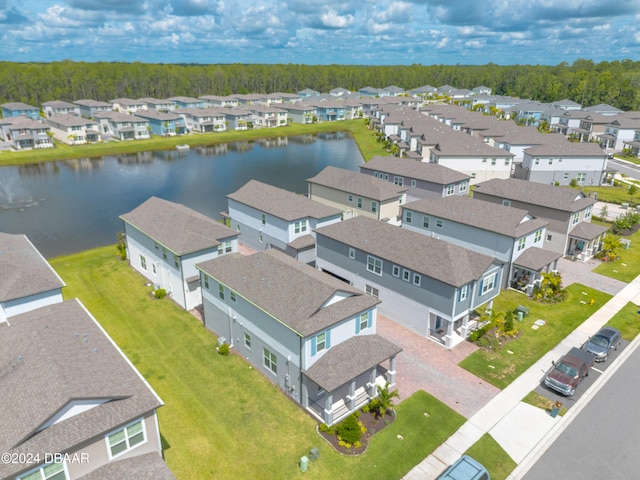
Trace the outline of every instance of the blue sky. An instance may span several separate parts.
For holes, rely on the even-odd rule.
[[[640,59],[640,0],[302,0],[0,0],[0,34],[2,41],[2,60],[47,62],[68,59],[79,61],[138,61],[152,63],[236,63],[362,64],[377,65],[410,64],[539,64],[554,65],[583,58],[598,62],[603,60]]]

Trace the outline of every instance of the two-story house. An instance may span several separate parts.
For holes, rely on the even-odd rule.
[[[147,110],[154,110],[158,111],[167,112],[171,111],[177,108],[176,103],[172,101],[163,99],[158,99],[151,97],[145,97],[138,99],[145,104]]]
[[[78,106],[80,111],[80,115],[86,118],[93,118],[97,113],[108,112],[112,111],[112,105],[107,102],[98,101],[91,99],[80,99],[73,102],[74,105]]]
[[[418,161],[412,159],[387,156],[376,156],[364,164],[360,165],[360,172],[391,182],[399,186],[408,188],[407,195],[408,201],[421,198],[439,198],[452,195],[462,195],[467,196],[469,192],[470,176],[437,164]]]
[[[278,107],[257,104],[253,104],[245,108],[251,111],[253,125],[257,127],[266,127],[271,128],[281,126],[285,126],[287,123],[288,115],[287,111]]]
[[[450,349],[468,336],[472,324],[470,318],[476,308],[484,304],[492,305],[492,300],[499,294],[504,272],[504,265],[490,256],[406,229],[380,222],[362,216],[316,230],[316,267],[346,281],[353,286],[381,300],[380,312],[406,327]]]
[[[138,110],[136,114],[137,117],[144,119],[148,122],[152,134],[162,136],[172,136],[185,134],[187,130],[185,124],[183,117],[172,111],[170,112],[161,112],[154,109],[148,110]]]
[[[119,98],[108,101],[112,106],[112,110],[117,111],[123,113],[133,114],[139,111],[143,110],[147,110],[147,106],[146,101],[127,98]]]
[[[395,384],[395,358],[402,349],[376,333],[377,299],[311,267],[274,250],[244,256],[239,254],[229,255],[199,264],[203,293],[204,323],[221,337],[218,342],[227,342],[287,395],[319,420],[330,425],[336,423],[377,396],[377,386],[389,382],[392,388]]]
[[[364,173],[355,172],[331,166],[328,166],[312,178],[307,179],[308,185],[308,196],[312,199],[343,211],[343,218],[351,218],[357,216],[366,216],[377,220],[399,224],[400,206],[406,202],[406,194],[408,187],[400,186]]]
[[[526,210],[536,217],[548,221],[544,248],[585,261],[594,256],[600,249],[601,242],[607,228],[590,222],[596,200],[580,191],[568,188],[511,178],[509,179],[494,179],[477,185],[473,192],[473,198]]]
[[[542,274],[557,270],[557,264],[560,254],[543,248],[546,236],[546,228],[548,221],[536,218],[525,210],[476,200],[469,197],[452,196],[436,199],[424,199],[404,205],[402,227],[419,233],[441,239],[495,258],[505,265],[505,274],[502,279],[501,288],[517,288],[530,294]]]
[[[237,251],[237,238],[239,233],[183,205],[155,197],[151,197],[132,211],[120,216],[124,223],[128,259],[132,267],[159,288],[165,289],[172,299],[185,309],[190,310],[201,304],[200,281],[195,265],[199,262]]]
[[[188,131],[198,133],[221,132],[226,130],[226,119],[227,109],[211,108],[182,108],[176,109],[175,113],[180,115]]]
[[[77,145],[97,142],[101,140],[100,128],[94,120],[89,119],[73,114],[56,114],[45,119],[45,121],[50,127],[51,132],[57,140],[70,145]]]
[[[61,290],[65,285],[63,281],[25,235],[13,234],[0,232],[0,272],[4,272],[0,277],[0,325],[15,315],[63,301]]]
[[[338,209],[310,199],[304,196],[269,185],[253,179],[228,197],[228,214],[231,228],[241,233],[239,242],[257,250],[276,248],[305,263],[312,263],[315,259],[315,229],[330,224],[341,221],[342,212]]]
[[[2,112],[2,117],[6,119],[13,117],[19,117],[21,116],[29,118],[35,121],[41,120],[40,112],[38,108],[21,102],[9,102],[4,104],[0,105],[0,108]]]
[[[0,119],[0,136],[18,150],[24,150],[48,148],[54,148],[54,143],[47,133],[51,130],[49,126],[40,122],[24,116],[18,116]]]
[[[43,103],[42,106],[43,111],[46,117],[51,117],[55,115],[65,115],[69,114],[74,115],[80,115],[80,107],[72,103],[64,101],[49,101]]]
[[[113,135],[120,140],[129,140],[150,139],[149,129],[150,130],[149,120],[141,117],[113,111],[104,111],[99,113],[95,113],[93,117],[99,124],[103,134]]]
[[[0,449],[8,458],[27,459],[13,462],[0,461],[0,478],[15,480],[51,479],[62,480],[114,478],[153,478],[159,480],[176,480],[162,458],[162,443],[156,410],[164,403],[100,325],[78,300],[74,299],[41,307],[12,317],[9,324],[0,325],[0,409],[3,413],[0,431]]]
[[[278,108],[279,108],[287,112],[288,118],[290,118],[293,123],[309,124],[316,120],[317,120],[317,110],[315,106],[301,102],[296,103],[286,103],[278,104]]]

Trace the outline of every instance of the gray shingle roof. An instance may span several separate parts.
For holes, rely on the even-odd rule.
[[[362,292],[335,278],[287,256],[275,250],[268,250],[248,256],[237,254],[230,254],[196,265],[199,269],[227,286],[256,305],[303,337],[324,329],[346,318],[353,316],[378,304],[379,300]],[[322,307],[339,292],[347,293],[347,297],[328,306]]]
[[[402,208],[445,219],[514,238],[518,238],[546,226],[548,222],[541,219],[535,219],[530,213],[525,210],[514,208],[473,199],[469,197],[459,196],[450,196],[436,199],[423,199],[406,204]]]
[[[0,232],[0,303],[61,288],[66,285],[63,281],[25,235],[11,234]]]
[[[241,188],[227,197],[238,202],[287,221],[292,221],[307,218],[321,219],[340,215],[341,211],[337,209],[320,203],[302,195],[279,188],[255,180],[251,180]]]
[[[153,452],[133,457],[113,461],[81,477],[80,480],[111,480],[115,479],[122,480],[174,480],[176,478],[158,453]]]
[[[572,156],[599,157],[604,159],[607,155],[598,144],[590,142],[572,142],[567,141],[563,142],[557,142],[544,144],[528,148],[523,151],[533,156],[545,155],[554,156],[563,156],[567,157]]]
[[[550,185],[512,178],[506,179],[494,179],[477,184],[474,191],[491,196],[559,210],[571,212],[579,211],[596,202],[593,198],[587,197],[581,192],[568,188]]]
[[[325,236],[368,253],[397,265],[408,268],[444,283],[458,287],[465,285],[480,278],[493,262],[493,258],[444,241],[362,216],[321,228],[316,230],[316,236]]]
[[[403,349],[378,335],[359,335],[330,348],[308,371],[304,374],[326,391],[331,392],[394,355],[400,353]]]
[[[374,170],[396,175],[403,176],[441,185],[446,185],[468,180],[470,176],[443,166],[437,164],[418,161],[412,159],[389,156],[375,156],[368,162],[360,166],[360,170]]]
[[[588,222],[581,222],[576,225],[574,229],[569,232],[569,236],[589,241],[594,239],[606,232],[608,229],[607,227],[595,224]]]
[[[373,176],[347,170],[331,166],[328,166],[315,176],[306,181],[310,183],[313,183],[356,195],[381,201],[397,198],[408,189],[374,177]]]
[[[155,197],[150,197],[148,200],[130,212],[119,216],[122,220],[145,234],[178,255],[182,255],[199,251],[217,246],[223,240],[238,236],[239,232],[229,228],[183,205]]]
[[[539,271],[562,256],[562,254],[537,247],[530,247],[523,252],[513,263],[518,266],[524,267],[534,271]]]
[[[0,326],[0,410],[2,414],[2,427],[0,431],[0,452],[63,452],[72,451],[84,442],[98,440],[105,434],[160,407],[162,402],[97,323],[77,300],[70,300],[14,316],[10,326]],[[36,431],[72,401],[84,399],[111,399],[105,403],[54,424],[38,432]],[[16,465],[0,464],[0,478],[4,478],[11,472],[15,472]]]

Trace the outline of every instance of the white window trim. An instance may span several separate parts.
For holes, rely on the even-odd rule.
[[[370,255],[367,255],[367,271],[368,271],[375,274],[379,276],[382,276],[383,264],[383,260],[374,256]],[[376,272],[376,263],[379,262],[379,272]],[[372,269],[371,270],[370,265],[374,265]],[[370,261],[372,260],[373,262]]]
[[[392,275],[395,277],[399,278],[400,276],[400,272],[401,270],[399,266],[395,265],[393,265],[392,268]]]
[[[44,469],[53,463],[49,463],[45,465],[41,465],[17,477],[16,476],[16,480],[21,480],[26,478],[31,475],[37,471],[39,471],[43,480],[47,478],[44,473]],[[61,462],[65,476],[65,480],[68,480],[70,477],[67,466],[66,462]],[[57,475],[60,472],[56,472]]]
[[[411,273],[409,270],[405,269],[403,269],[402,278],[404,281],[409,282],[410,282],[411,278]]]
[[[277,375],[277,356],[272,352],[265,347],[263,347],[263,364],[264,368],[274,375]],[[267,358],[267,354],[269,354],[269,364],[268,366],[266,360]],[[272,356],[276,360],[274,361],[272,360]],[[273,366],[274,364],[275,366],[275,372],[273,368]]]
[[[495,284],[497,273],[495,272],[485,277],[482,281],[482,290],[480,295],[482,296],[489,292],[495,288]],[[488,284],[492,284],[490,288],[486,288]]]
[[[348,257],[351,259],[355,259],[355,249],[353,247],[349,247],[348,253]]]
[[[124,426],[105,435],[105,440],[107,448],[107,452],[110,460],[119,457],[132,450],[138,447],[147,443],[148,439],[146,429],[146,423],[143,417],[136,420]],[[121,452],[115,455],[112,454],[112,446],[110,443],[109,438],[114,435],[121,432],[121,431],[125,431],[125,441],[127,448]],[[138,423],[141,423],[142,427],[143,441],[140,442],[133,446],[129,446],[129,436],[125,430]]]
[[[468,285],[463,285],[465,286],[461,287],[459,297],[459,301],[463,301],[467,299],[468,295]]]
[[[413,276],[413,280],[412,282],[414,286],[421,286],[421,275],[414,273]]]
[[[244,345],[247,349],[251,350],[251,336],[250,334],[245,332],[244,335]]]

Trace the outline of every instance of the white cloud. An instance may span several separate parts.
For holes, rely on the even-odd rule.
[[[341,15],[333,10],[329,10],[328,12],[324,13],[320,17],[323,25],[328,28],[334,28],[339,29],[348,27],[352,25],[354,20],[353,16],[349,14],[345,15]]]

